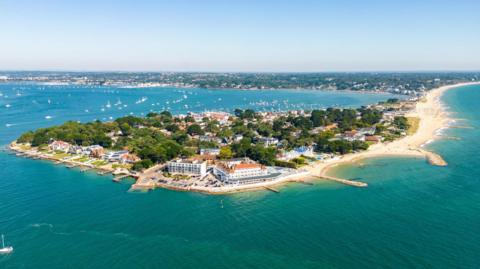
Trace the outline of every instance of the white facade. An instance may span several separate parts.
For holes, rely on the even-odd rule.
[[[58,141],[53,141],[49,146],[50,149],[54,151],[59,151],[67,153],[69,150],[71,146],[69,143],[63,141],[57,140]]]
[[[268,170],[264,167],[260,165],[256,164],[238,164],[231,167],[231,168],[223,166],[217,166],[214,170],[214,174],[222,181],[228,184],[250,184],[265,181],[261,178],[269,175]]]
[[[201,177],[203,177],[207,174],[206,167],[207,169],[206,163],[205,161],[189,160],[174,160],[176,161],[171,161],[167,163],[167,168],[169,173],[186,174],[193,175],[197,175]]]
[[[215,156],[219,154],[220,153],[220,149],[216,148],[208,148],[206,149],[200,149],[200,155],[213,155]]]
[[[264,143],[266,147],[277,145],[279,142],[280,141],[276,138],[266,137],[262,137],[261,139],[260,137],[260,142]]]
[[[130,153],[126,150],[122,150],[122,151],[109,152],[104,155],[103,158],[108,161],[113,162],[120,161],[122,155]]]

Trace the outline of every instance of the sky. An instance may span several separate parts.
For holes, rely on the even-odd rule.
[[[202,71],[225,72],[314,72],[337,71],[393,71],[480,70],[480,0],[376,0],[337,0],[333,1],[281,0],[233,0],[229,1],[197,0],[160,0],[112,1],[92,0],[72,1],[38,0],[34,1],[14,0],[0,0],[0,70],[113,71]]]

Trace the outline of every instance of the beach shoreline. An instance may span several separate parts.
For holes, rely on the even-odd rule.
[[[431,151],[424,149],[425,145],[439,138],[437,131],[441,129],[447,128],[452,119],[448,116],[448,111],[440,99],[446,91],[465,86],[480,84],[477,82],[468,83],[462,83],[444,86],[430,90],[426,95],[424,101],[418,101],[414,110],[405,116],[410,117],[418,117],[420,121],[419,127],[414,134],[406,136],[398,140],[387,143],[381,143],[371,146],[368,150],[361,152],[344,155],[341,159],[330,162],[315,164],[308,167],[309,171],[313,174],[321,177],[327,175],[330,169],[342,164],[351,163],[364,159],[372,158],[391,157],[419,157],[428,160],[430,164],[438,166],[446,166],[447,164],[440,155]]]

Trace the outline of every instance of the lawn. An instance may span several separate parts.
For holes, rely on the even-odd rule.
[[[407,119],[409,126],[408,130],[406,131],[407,133],[407,135],[412,135],[417,132],[417,131],[419,127],[420,122],[420,118],[416,117],[407,117]]]

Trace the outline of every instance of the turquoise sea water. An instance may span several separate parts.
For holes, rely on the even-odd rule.
[[[342,167],[334,171],[338,175],[361,179],[369,183],[369,188],[355,188],[327,182],[318,182],[313,186],[294,184],[282,187],[280,193],[258,192],[219,196],[161,190],[144,193],[128,193],[129,183],[113,184],[111,178],[67,169],[45,161],[24,159],[0,152],[0,232],[6,234],[8,243],[15,247],[14,254],[0,257],[0,268],[317,268],[478,268],[480,248],[480,159],[476,142],[479,135],[480,87],[465,87],[447,92],[444,99],[458,118],[465,119],[457,125],[470,125],[474,129],[450,129],[444,132],[446,136],[455,136],[462,140],[440,140],[428,146],[443,155],[450,165],[444,168],[429,166],[424,160],[399,158],[364,160],[363,165]],[[291,105],[306,103],[310,106],[356,106],[389,98],[385,96],[327,93],[307,91],[264,91],[260,92],[191,90],[161,89],[128,90],[108,88],[82,88],[23,86],[19,91],[17,85],[0,85],[0,92],[8,97],[0,97],[0,144],[4,145],[25,130],[62,122],[67,119],[80,120],[114,117],[132,112],[138,114],[152,108],[151,104],[187,98],[171,107],[177,114],[189,110],[183,105],[198,106],[196,110],[244,107],[283,108],[277,104],[286,100]],[[118,98],[127,106],[124,111],[114,107]],[[100,111],[110,99],[111,110]],[[134,104],[142,97],[148,97],[144,103]]]

